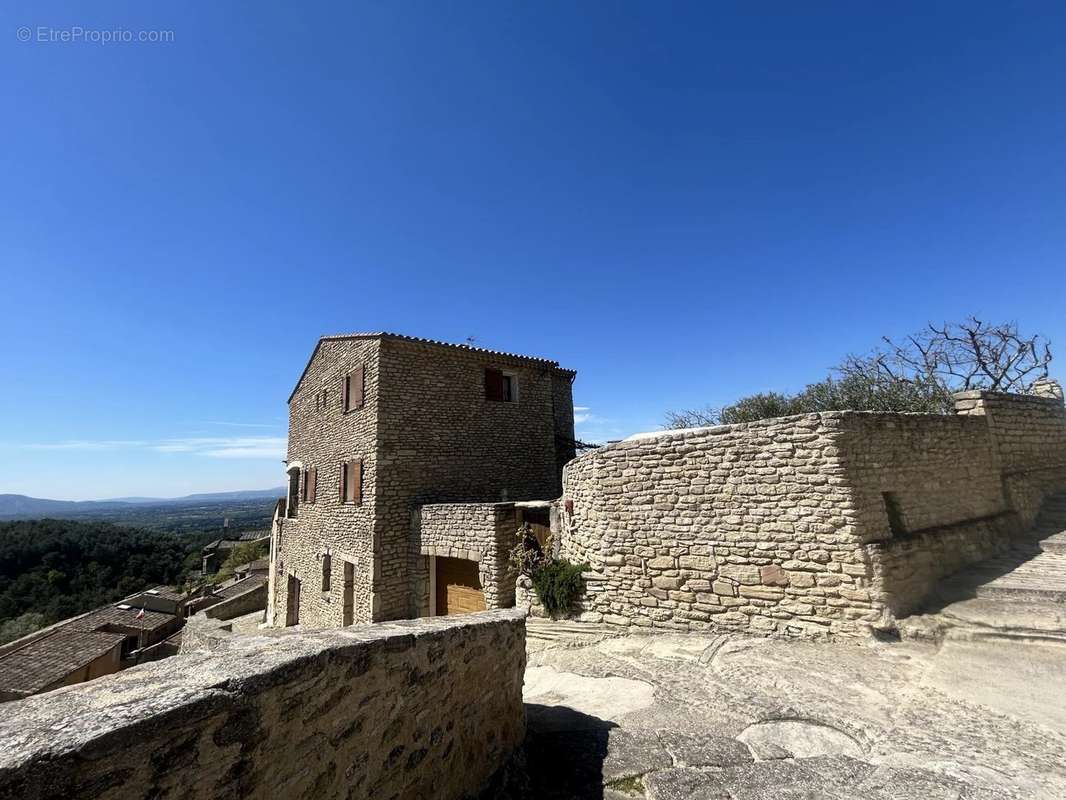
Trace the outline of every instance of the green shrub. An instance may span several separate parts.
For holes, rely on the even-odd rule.
[[[578,599],[585,593],[585,583],[582,573],[589,568],[588,564],[574,564],[562,559],[548,561],[537,568],[531,576],[534,588],[541,603],[550,616],[554,618],[560,614],[570,610]]]

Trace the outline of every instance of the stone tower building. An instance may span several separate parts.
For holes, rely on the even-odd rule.
[[[420,616],[434,607],[426,598],[432,572],[414,522],[425,504],[476,503],[503,508],[518,501],[559,497],[562,466],[575,455],[571,384],[576,374],[553,361],[387,333],[367,333],[321,337],[289,400],[288,495],[276,513],[272,540],[268,623],[328,627]],[[443,559],[463,583],[463,556],[479,556],[460,547]]]

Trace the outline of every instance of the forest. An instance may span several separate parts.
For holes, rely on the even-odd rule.
[[[181,583],[187,571],[197,566],[201,547],[219,534],[217,530],[181,535],[119,526],[102,521],[82,522],[69,520],[41,519],[0,523],[0,645],[64,618],[79,614],[155,585]]]

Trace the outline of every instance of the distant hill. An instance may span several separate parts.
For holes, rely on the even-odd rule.
[[[284,496],[286,490],[281,487],[273,489],[194,494],[176,498],[144,498],[140,497],[120,498],[96,501],[66,501],[36,498],[15,494],[0,494],[0,518],[14,519],[19,518],[64,517],[85,515],[102,516],[112,512],[123,512],[151,506],[180,506],[267,501]]]
[[[282,487],[272,489],[236,491],[226,492],[193,494],[175,498],[130,497],[116,498],[92,502],[107,503],[148,504],[179,504],[225,502],[264,499],[274,499],[283,497],[286,493],[286,489]]]

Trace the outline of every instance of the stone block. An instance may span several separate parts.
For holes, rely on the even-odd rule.
[[[789,574],[778,565],[761,566],[759,571],[761,583],[768,586],[787,586],[789,583]]]

